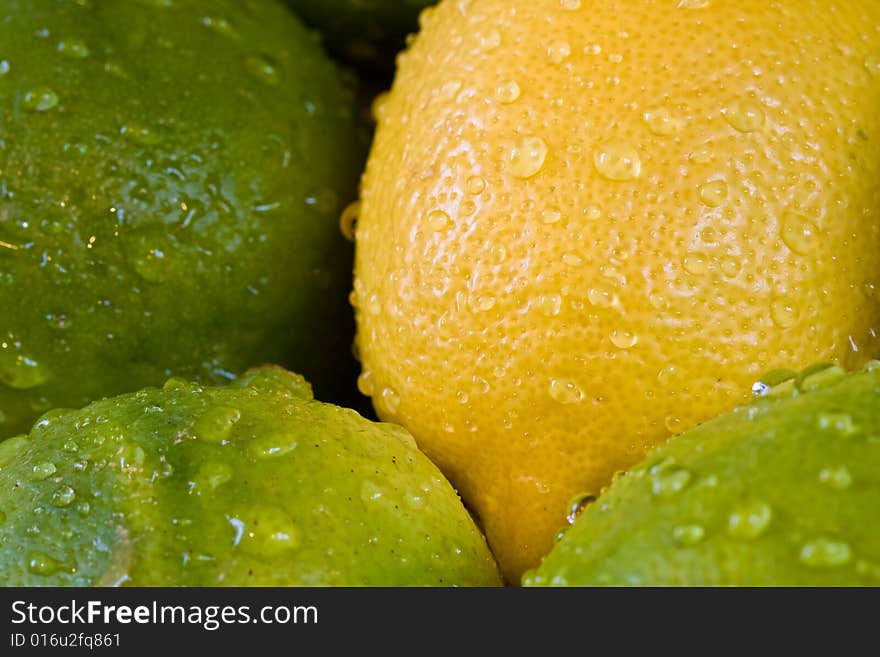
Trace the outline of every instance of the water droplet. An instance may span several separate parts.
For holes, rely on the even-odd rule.
[[[293,451],[298,447],[298,441],[296,435],[289,432],[272,432],[263,434],[253,439],[248,445],[248,450],[257,457],[264,459],[275,458],[287,455]]]
[[[218,461],[209,460],[201,465],[195,479],[197,489],[202,488],[206,491],[213,491],[228,482],[233,478],[233,470],[229,464]]]
[[[709,262],[708,258],[704,253],[696,252],[686,254],[682,261],[683,268],[689,273],[695,275],[703,275],[709,270]]]
[[[673,365],[669,365],[659,370],[657,377],[659,383],[664,386],[670,386],[676,377],[678,372],[677,368]]]
[[[86,501],[79,501],[74,507],[75,510],[80,516],[85,517],[89,515],[91,510],[90,504]]]
[[[726,108],[722,109],[722,113],[729,124],[735,129],[740,132],[747,133],[757,131],[763,127],[765,120],[765,114],[760,104],[755,100],[748,98],[736,98],[729,102]]]
[[[178,391],[185,390],[189,387],[189,383],[184,379],[177,377],[170,377],[163,385],[163,391]]]
[[[76,496],[75,490],[69,486],[62,486],[54,491],[52,498],[52,502],[54,506],[61,508],[69,506],[74,500]]]
[[[552,224],[556,223],[560,221],[562,217],[562,212],[558,208],[554,207],[542,209],[541,215],[541,219],[544,224]]]
[[[754,539],[764,533],[769,526],[773,516],[772,509],[767,503],[757,500],[753,500],[737,506],[728,517],[727,531],[732,537],[749,540]]]
[[[11,68],[8,60],[0,60],[0,76],[3,76],[7,74]]]
[[[667,109],[663,107],[654,107],[646,110],[643,114],[643,118],[650,131],[657,136],[671,136],[680,130],[683,125],[683,121],[677,118]]]
[[[798,313],[796,309],[789,300],[781,298],[777,298],[770,302],[770,315],[773,322],[779,327],[784,329],[791,328],[797,324],[798,318]]]
[[[141,146],[148,146],[157,144],[160,140],[159,134],[148,127],[135,123],[130,123],[120,127],[120,133],[129,141]]]
[[[239,409],[223,406],[219,406],[210,409],[200,416],[193,425],[191,431],[194,437],[207,442],[217,444],[226,444],[232,433],[233,427],[240,420],[241,416]]]
[[[530,136],[521,138],[509,151],[507,159],[507,169],[515,178],[526,179],[533,177],[543,168],[548,152],[548,147],[541,137]]]
[[[430,212],[427,216],[427,225],[434,231],[443,231],[449,229],[452,225],[452,221],[449,215],[445,212],[438,209]]]
[[[227,519],[235,530],[233,545],[244,552],[259,557],[278,557],[297,548],[301,541],[300,531],[286,512],[277,507],[258,505]]]
[[[846,375],[846,371],[839,366],[832,363],[819,363],[804,369],[798,376],[797,383],[798,389],[802,392],[807,392],[831,386],[839,382],[844,379]]]
[[[466,182],[466,190],[469,195],[479,195],[486,189],[486,181],[481,176],[470,176]]]
[[[541,295],[538,299],[537,306],[540,313],[547,317],[554,317],[560,314],[562,306],[562,297],[558,294],[549,294],[547,295]]]
[[[509,104],[514,102],[521,96],[521,89],[517,82],[513,80],[504,80],[498,84],[495,90],[495,96],[498,101],[505,104]]]
[[[728,187],[725,181],[721,180],[713,180],[702,185],[699,189],[700,198],[704,204],[710,207],[717,207],[721,205],[727,197],[728,193]]]
[[[582,0],[559,0],[560,5],[563,10],[568,11],[572,11],[576,10],[580,8],[582,4]]]
[[[574,524],[577,519],[587,507],[596,501],[596,495],[589,493],[582,493],[573,497],[569,502],[568,507],[568,511],[566,515],[566,519],[569,524]]]
[[[57,50],[61,55],[76,59],[84,59],[88,57],[90,52],[85,42],[80,39],[74,38],[70,38],[59,41],[57,48]]]
[[[819,474],[819,481],[835,489],[843,490],[849,487],[852,483],[852,474],[846,466],[841,465],[836,467],[827,467],[822,469]]]
[[[549,384],[549,393],[552,399],[561,404],[567,405],[580,403],[584,397],[583,391],[580,388],[574,381],[564,378],[552,378]]]
[[[598,287],[593,287],[588,290],[588,299],[591,305],[601,308],[605,308],[613,306],[618,303],[618,298],[616,294],[613,290],[604,287],[596,286]]]
[[[473,300],[471,305],[475,312],[487,312],[496,306],[496,300],[494,296],[486,295],[478,295]]]
[[[354,201],[346,206],[340,216],[339,224],[341,232],[345,239],[351,242],[355,242],[355,233],[356,225],[360,209],[360,201]]]
[[[26,92],[23,100],[23,104],[26,109],[37,112],[44,112],[53,109],[58,105],[59,99],[56,93],[48,88],[45,87]]]
[[[579,255],[572,253],[568,252],[563,254],[562,259],[563,263],[569,266],[575,267],[579,266],[583,264],[583,260]]]
[[[502,39],[500,32],[494,29],[480,36],[480,47],[485,51],[490,51],[496,49],[501,45]]]
[[[280,81],[280,75],[275,64],[266,57],[260,56],[252,55],[245,58],[245,66],[247,70],[253,77],[270,86],[278,86]]]
[[[558,65],[567,59],[571,54],[571,48],[568,42],[561,40],[555,40],[550,43],[547,48],[547,55],[551,63]]]
[[[56,467],[54,463],[46,461],[48,462],[42,462],[37,464],[32,467],[33,479],[38,481],[47,479],[48,478],[56,473]]]
[[[400,398],[397,392],[393,388],[387,387],[381,391],[381,400],[388,412],[392,414],[396,413],[400,403]]]
[[[797,373],[792,370],[783,368],[769,371],[765,373],[753,384],[751,390],[754,397],[777,397],[790,396],[794,390]]]
[[[629,181],[638,178],[641,173],[641,160],[638,152],[633,146],[620,139],[614,138],[604,142],[594,151],[593,158],[594,165],[600,176],[612,181]]]
[[[373,481],[368,479],[363,481],[360,493],[361,499],[368,504],[373,504],[382,501],[384,497],[384,489]]]
[[[731,278],[735,277],[741,271],[741,265],[739,259],[731,256],[724,256],[719,263],[719,269],[724,276]]]
[[[847,436],[855,433],[859,430],[855,425],[851,416],[845,413],[821,413],[818,417],[818,425],[820,429],[834,431],[842,435]]]
[[[801,255],[807,255],[815,248],[820,238],[818,227],[808,219],[802,216],[794,214],[789,214],[784,217],[781,232],[781,238],[786,245],[790,249],[795,253]]]
[[[687,486],[691,479],[692,475],[688,469],[666,462],[653,467],[650,471],[652,479],[652,493],[658,497],[670,497],[677,494]]]
[[[687,9],[699,9],[707,7],[710,3],[710,0],[679,0],[678,4],[678,8]]]
[[[202,25],[215,32],[223,36],[231,38],[237,38],[237,33],[235,29],[227,19],[220,17],[214,17],[206,16],[201,19]]]
[[[845,565],[851,560],[852,552],[849,544],[843,541],[837,541],[825,538],[819,538],[803,545],[800,551],[799,558],[804,565],[814,568],[833,568]]]
[[[880,76],[880,55],[870,55],[864,59],[864,66],[867,71],[873,76]]]
[[[19,390],[27,390],[35,388],[50,380],[51,374],[47,368],[31,357],[18,353],[7,347],[7,343],[0,343],[0,383],[4,384]]]
[[[365,369],[360,374],[357,379],[357,386],[359,391],[364,395],[368,397],[371,397],[373,393],[372,374],[370,371]]]
[[[638,341],[638,336],[633,332],[621,329],[614,329],[611,334],[610,338],[612,343],[619,349],[628,349],[634,347]]]
[[[685,545],[694,545],[699,543],[705,538],[705,531],[704,527],[698,524],[690,524],[686,525],[676,526],[673,530],[673,539],[678,543]]]
[[[44,576],[49,576],[54,574],[61,568],[61,564],[52,557],[43,552],[37,551],[28,554],[28,571],[35,575]]]

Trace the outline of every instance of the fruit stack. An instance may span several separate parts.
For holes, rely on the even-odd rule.
[[[712,0],[629,3],[606,0],[137,0],[0,0],[0,585],[339,586],[880,585],[880,289],[880,3],[777,2],[770,20],[765,2]]]

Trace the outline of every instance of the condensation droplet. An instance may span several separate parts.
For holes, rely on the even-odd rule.
[[[400,403],[400,398],[397,392],[393,388],[387,387],[381,391],[381,401],[390,414],[396,413]]]
[[[240,410],[222,405],[208,410],[199,417],[194,423],[191,430],[192,435],[198,439],[211,443],[220,444],[226,444],[232,432],[234,426],[241,418]]]
[[[521,94],[521,89],[517,82],[513,80],[504,80],[497,85],[495,91],[495,97],[500,103],[509,104],[518,100]]]
[[[368,397],[371,397],[373,393],[372,374],[370,371],[365,369],[360,374],[357,379],[357,386],[359,391],[364,395]]]
[[[610,338],[612,343],[619,349],[628,349],[635,346],[638,341],[638,337],[635,333],[628,330],[618,329],[614,329],[611,334]]]
[[[873,76],[880,76],[880,55],[870,55],[864,59],[864,66],[867,71]]]
[[[44,87],[38,89],[26,92],[23,99],[23,106],[30,111],[43,112],[53,109],[58,105],[59,99],[56,93],[48,88]]]
[[[720,271],[725,277],[732,278],[738,275],[741,270],[741,265],[739,259],[731,256],[725,256],[720,259],[719,266]]]
[[[517,178],[526,179],[533,177],[543,168],[548,152],[548,147],[541,137],[530,136],[522,138],[510,149],[507,160],[508,171]]]
[[[566,517],[568,524],[574,524],[577,519],[587,507],[596,501],[596,496],[590,493],[584,493],[574,496],[569,502]]]
[[[677,7],[684,9],[699,9],[707,7],[710,3],[710,0],[679,0]]]
[[[729,102],[722,112],[725,118],[730,125],[739,132],[746,133],[753,132],[759,130],[763,127],[765,120],[765,114],[760,104],[755,100],[748,98],[735,98]]]
[[[594,165],[600,176],[612,181],[629,181],[638,178],[641,173],[641,160],[638,152],[632,145],[618,138],[614,138],[604,142],[594,151],[593,158]]]
[[[547,47],[547,55],[551,63],[558,65],[566,60],[571,54],[571,48],[568,42],[561,40],[554,40]]]
[[[819,239],[819,230],[817,226],[808,219],[800,215],[793,214],[789,214],[784,217],[781,232],[781,238],[786,245],[795,253],[802,255],[807,255],[814,249]]]
[[[502,41],[502,37],[499,31],[493,29],[485,34],[480,36],[480,47],[485,51],[490,51],[499,47]]]
[[[541,213],[541,219],[543,223],[547,224],[551,224],[558,223],[562,217],[562,213],[557,207],[552,207],[543,209]]]
[[[537,305],[539,310],[544,316],[551,317],[555,317],[560,314],[562,306],[562,297],[558,294],[548,294],[539,296]]]
[[[683,121],[675,117],[667,108],[661,107],[653,107],[646,110],[643,114],[643,118],[650,131],[657,136],[670,136],[682,129]]]
[[[469,195],[479,195],[486,189],[486,181],[481,176],[470,176],[466,182],[466,190]]]
[[[668,431],[674,434],[680,432],[683,424],[681,418],[677,416],[673,415],[668,415],[664,420],[664,425]]]
[[[713,180],[702,185],[699,189],[700,198],[704,204],[710,207],[719,207],[724,201],[728,194],[728,187],[724,180]]]
[[[472,307],[477,312],[486,312],[492,309],[496,304],[496,298],[490,295],[479,295],[473,300]]]
[[[275,64],[265,57],[255,55],[251,55],[245,58],[245,67],[250,74],[258,80],[270,86],[278,86],[280,82],[280,75]]]
[[[580,8],[582,4],[582,0],[559,0],[559,3],[562,9],[566,11],[574,11]]]
[[[62,486],[53,492],[52,498],[52,502],[54,506],[61,508],[69,506],[76,498],[76,492],[71,486]]]
[[[51,462],[42,462],[34,465],[32,468],[33,479],[38,481],[47,479],[49,477],[55,474],[56,470],[55,464]]]
[[[60,40],[57,47],[58,54],[75,59],[84,59],[88,57],[90,52],[85,42],[80,39],[74,38]]]
[[[750,540],[756,538],[766,531],[769,526],[773,516],[772,509],[766,502],[754,500],[744,503],[734,509],[728,517],[727,531],[732,537]]]
[[[668,463],[664,463],[653,467],[650,471],[652,480],[651,481],[652,493],[658,497],[670,497],[677,494],[688,485],[692,477],[691,473],[688,469]]]
[[[341,233],[349,242],[355,242],[355,235],[356,225],[360,210],[360,201],[355,201],[346,206],[340,216],[339,224]]]
[[[844,541],[838,541],[825,538],[819,538],[803,545],[799,555],[800,561],[806,566],[813,568],[833,568],[846,565],[851,560],[852,552],[848,543]]]
[[[432,230],[437,232],[446,230],[451,227],[452,221],[449,215],[443,211],[438,209],[430,212],[427,216],[427,224]]]
[[[36,551],[27,555],[28,563],[27,567],[29,572],[36,575],[45,576],[49,576],[57,572],[61,566],[59,562],[52,557],[42,552]]]
[[[549,393],[552,399],[559,403],[564,405],[581,403],[584,397],[583,392],[575,382],[569,379],[563,378],[552,378],[549,384]]]
[[[603,287],[596,286],[598,287],[593,287],[588,290],[588,299],[591,305],[602,308],[612,307],[618,303],[618,298],[616,294],[613,290]]]
[[[798,315],[797,310],[788,299],[778,298],[771,301],[770,306],[770,315],[772,320],[778,327],[786,329],[795,326],[798,320]]]
[[[568,266],[576,267],[583,264],[583,260],[579,255],[572,253],[568,252],[562,255],[562,262]]]
[[[709,270],[709,260],[705,254],[698,252],[693,252],[686,254],[682,261],[682,267],[689,273],[695,275],[703,275]]]
[[[851,485],[853,480],[852,475],[848,468],[844,465],[833,467],[826,467],[821,470],[818,477],[820,482],[833,488],[839,490],[843,490],[847,488]]]
[[[855,434],[858,430],[851,416],[845,413],[821,413],[818,417],[818,425],[820,429],[833,431],[841,435],[846,436]]]
[[[678,543],[685,545],[695,545],[701,542],[705,536],[705,530],[703,526],[698,524],[690,524],[686,525],[676,526],[673,530],[673,539]]]

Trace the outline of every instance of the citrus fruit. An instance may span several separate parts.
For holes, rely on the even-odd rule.
[[[119,584],[149,586],[493,585],[501,581],[483,538],[453,489],[400,426],[371,423],[349,409],[316,402],[305,379],[278,368],[254,369],[227,387],[206,387],[171,378],[162,389],[153,388],[97,402],[81,410],[56,410],[41,417],[30,434],[0,443],[0,579],[3,586],[85,586]]]
[[[880,581],[880,535],[876,511],[880,500],[880,362],[874,362],[872,370],[848,375],[836,367],[804,374],[783,384],[779,393],[744,406],[681,435],[649,454],[643,463],[614,482],[597,500],[585,508],[538,568],[524,577],[525,585],[772,586],[876,586]]]
[[[156,2],[73,2],[0,0],[0,309],[0,439],[24,431],[40,413],[57,406],[81,407],[92,399],[162,383],[171,373],[217,383],[263,361],[289,364],[311,377],[321,398],[335,398],[348,368],[353,389],[355,364],[348,356],[355,326],[344,296],[350,286],[351,247],[338,233],[338,210],[355,196],[360,160],[353,96],[307,30],[280,2],[241,3],[233,0]]]
[[[348,61],[373,72],[386,71],[393,67],[394,56],[405,47],[405,36],[418,30],[418,16],[421,9],[436,3],[436,0],[285,0],[307,23],[319,29],[329,49]]]
[[[854,368],[878,351],[880,239],[880,4],[778,1],[771,12],[765,2],[640,2],[557,0],[445,1],[422,14],[422,30],[403,56],[390,94],[376,102],[377,131],[363,181],[356,236],[354,295],[362,369],[360,388],[370,394],[381,417],[404,424],[477,512],[510,581],[549,550],[573,494],[592,494],[662,440],[742,402],[750,384],[764,371],[828,360]]]

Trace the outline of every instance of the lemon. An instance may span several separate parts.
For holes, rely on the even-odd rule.
[[[371,396],[380,416],[406,426],[480,516],[497,557],[511,582],[549,550],[573,495],[596,495],[616,471],[637,463],[652,446],[743,401],[751,384],[765,371],[828,360],[856,368],[880,348],[880,250],[880,111],[880,4],[779,1],[770,13],[765,2],[639,2],[556,0],[448,0],[422,14],[423,30],[402,56],[392,90],[376,102],[377,132],[362,185],[356,240],[354,293],[362,371],[359,388]]]
[[[482,536],[453,489],[400,426],[371,423],[350,410],[316,402],[304,378],[278,368],[255,369],[226,387],[207,387],[172,378],[162,389],[153,388],[97,402],[81,410],[54,410],[43,416],[30,434],[0,443],[0,586],[339,586],[494,585],[500,582],[495,564]]]
[[[643,463],[614,482],[607,491],[585,509],[538,568],[524,576],[525,585],[772,586],[876,586],[880,581],[880,538],[876,513],[880,500],[880,487],[876,475],[880,466],[880,363],[875,362],[870,370],[846,375],[839,367],[806,373],[770,389],[772,394],[676,437],[651,453]]]

